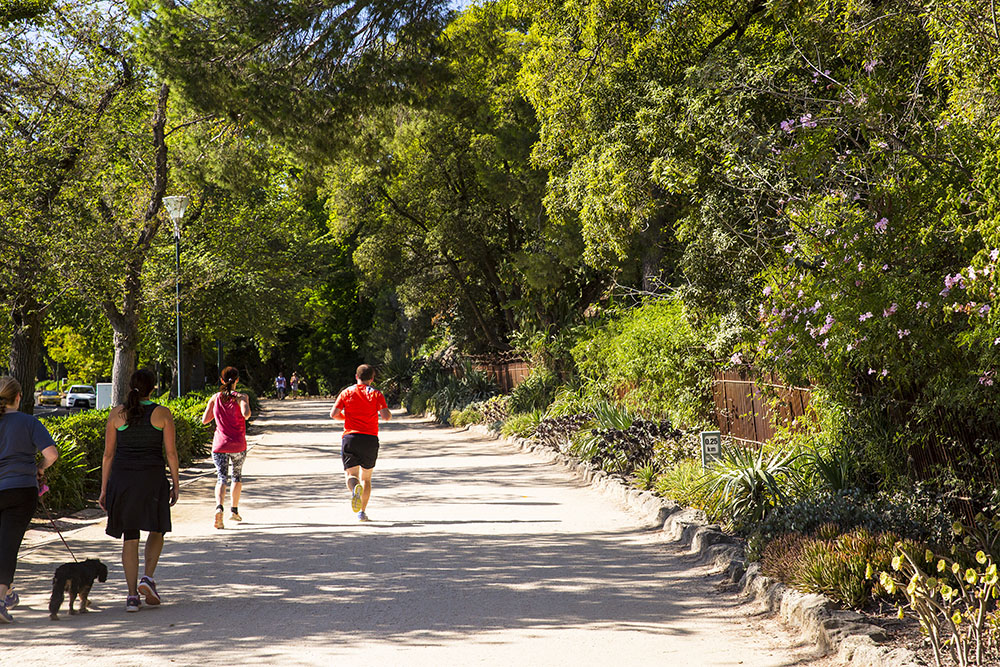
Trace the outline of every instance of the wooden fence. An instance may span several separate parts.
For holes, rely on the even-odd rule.
[[[776,426],[780,426],[805,413],[810,397],[810,389],[784,385],[773,373],[756,376],[741,371],[719,371],[713,374],[713,396],[717,423],[721,433],[747,443],[764,443],[774,435]],[[776,398],[776,402],[772,408],[772,401]]]
[[[531,370],[531,366],[524,359],[515,359],[500,361],[490,361],[472,358],[472,364],[478,370],[492,375],[503,393],[508,393],[527,378]]]

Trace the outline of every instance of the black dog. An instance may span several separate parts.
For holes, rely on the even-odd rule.
[[[58,620],[58,612],[64,599],[64,593],[69,591],[70,597],[69,611],[71,615],[78,613],[73,607],[75,599],[80,596],[79,614],[87,612],[88,596],[95,579],[105,583],[108,575],[108,568],[99,559],[88,559],[81,562],[66,563],[58,567],[55,573],[49,606],[50,620]]]

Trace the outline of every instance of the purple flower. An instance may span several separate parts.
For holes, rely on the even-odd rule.
[[[875,373],[875,371],[873,368],[869,368],[868,370],[868,374],[870,375]]]
[[[790,133],[794,130],[795,126],[795,120],[786,120],[781,122],[780,126],[782,131],[786,133]]]
[[[984,317],[989,313],[991,308],[989,304],[983,304],[979,309],[978,311],[980,316]]]
[[[882,377],[886,377],[888,374],[889,373],[887,369],[883,369],[880,374]]]
[[[864,267],[864,264],[861,262],[859,262],[857,266],[857,270],[859,271],[863,271]]]
[[[894,314],[898,308],[898,304],[894,303],[887,309],[884,309],[883,313],[883,317],[886,318]]]
[[[742,364],[743,360],[740,352],[735,352],[730,359],[730,363],[737,365]]]
[[[993,345],[996,346],[996,345],[1000,344],[1000,336],[993,341]]]
[[[873,317],[873,313],[869,311],[863,314],[859,317],[859,322],[863,322],[872,317]]]
[[[765,296],[770,296],[772,292],[772,288],[769,286],[765,286],[763,290],[764,297]]]
[[[824,339],[820,344],[819,342],[818,346],[824,348],[822,349],[827,349],[829,343],[829,339]]]
[[[883,272],[884,271],[887,271],[889,268],[888,264],[884,264],[882,267]]]
[[[897,332],[898,338],[901,339],[905,337],[910,335],[910,330],[908,329],[902,330],[904,329],[898,329]]]
[[[790,243],[783,245],[783,249],[785,253],[791,253],[794,249],[794,245]]]
[[[993,249],[990,253],[990,259],[995,262],[1000,256],[1000,249]]]
[[[883,234],[886,232],[888,224],[888,219],[884,217],[875,223],[874,227],[877,232]]]
[[[817,127],[817,122],[813,120],[813,119],[811,114],[805,114],[799,119],[803,127],[812,128]]]
[[[873,72],[877,65],[880,64],[880,60],[874,59],[864,63],[863,67],[865,71],[869,74]]]

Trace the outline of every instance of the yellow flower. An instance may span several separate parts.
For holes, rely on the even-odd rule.
[[[902,555],[897,555],[892,559],[891,564],[893,569],[897,571],[901,569],[902,561]]]
[[[957,562],[952,564],[952,570],[953,574],[957,575],[959,574],[961,570],[960,566]]]
[[[976,584],[978,577],[976,571],[970,568],[965,571],[965,580],[970,584]]]
[[[977,562],[981,564],[986,564],[987,560],[986,554],[981,550],[977,552],[976,557]]]
[[[925,560],[928,564],[929,563],[933,562],[934,558],[934,554],[931,550],[927,549],[926,551],[925,549]]]
[[[947,584],[943,584],[941,587],[941,595],[945,600],[949,600],[955,593],[954,589]]]
[[[958,535],[962,534],[963,530],[963,527],[960,521],[956,521],[952,526],[952,529],[955,534]]]
[[[956,625],[960,624],[962,620],[962,616],[960,612],[959,611],[955,611],[951,618],[952,622]]]
[[[939,559],[937,566],[937,570],[938,572],[942,572],[946,569],[947,565],[945,561],[942,558],[940,561]]]
[[[870,562],[866,566],[865,575],[865,579],[871,579],[873,576],[873,569]]]
[[[897,616],[900,620],[904,618],[904,611],[901,605],[898,609]]]

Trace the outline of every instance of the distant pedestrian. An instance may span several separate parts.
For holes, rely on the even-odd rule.
[[[275,381],[276,392],[279,400],[283,400],[286,394],[287,384],[286,379],[280,371]]]
[[[342,391],[336,401],[330,415],[333,420],[343,420],[345,427],[342,439],[342,456],[347,487],[351,494],[351,506],[360,521],[369,521],[366,511],[371,492],[371,480],[379,449],[379,418],[387,422],[392,417],[382,392],[370,386],[375,374],[374,367],[367,365],[357,367],[356,376],[357,384]]]
[[[243,521],[238,509],[242,488],[242,468],[247,454],[246,423],[251,414],[248,395],[234,391],[239,379],[239,371],[233,367],[226,367],[220,376],[221,390],[210,398],[202,418],[203,424],[210,424],[214,419],[216,426],[213,442],[213,459],[217,470],[215,528],[224,529],[224,504],[227,480],[231,468],[231,509],[230,520],[237,522]]]
[[[8,611],[18,604],[19,596],[12,588],[18,553],[25,532],[35,511],[39,498],[39,483],[45,470],[58,459],[58,450],[50,434],[36,417],[18,411],[22,398],[21,386],[14,377],[4,376],[0,378],[0,623],[11,623],[13,619]],[[40,451],[43,460],[36,465],[36,455]]]
[[[164,544],[164,534],[172,529],[170,508],[177,502],[179,491],[179,468],[173,417],[170,410],[153,402],[151,398],[156,383],[155,376],[148,370],[140,369],[131,376],[125,403],[112,409],[107,421],[102,469],[102,483],[99,504],[108,514],[106,533],[115,538],[123,538],[122,563],[128,589],[126,604],[126,612],[137,612],[140,608],[139,594],[144,596],[147,605],[158,605],[162,602],[153,578]],[[144,575],[138,580],[140,531],[148,531],[144,552]],[[171,480],[165,476],[165,466],[169,466]]]
[[[289,382],[291,392],[290,395],[292,398],[297,397],[299,388],[299,379],[296,372],[293,372]]]

